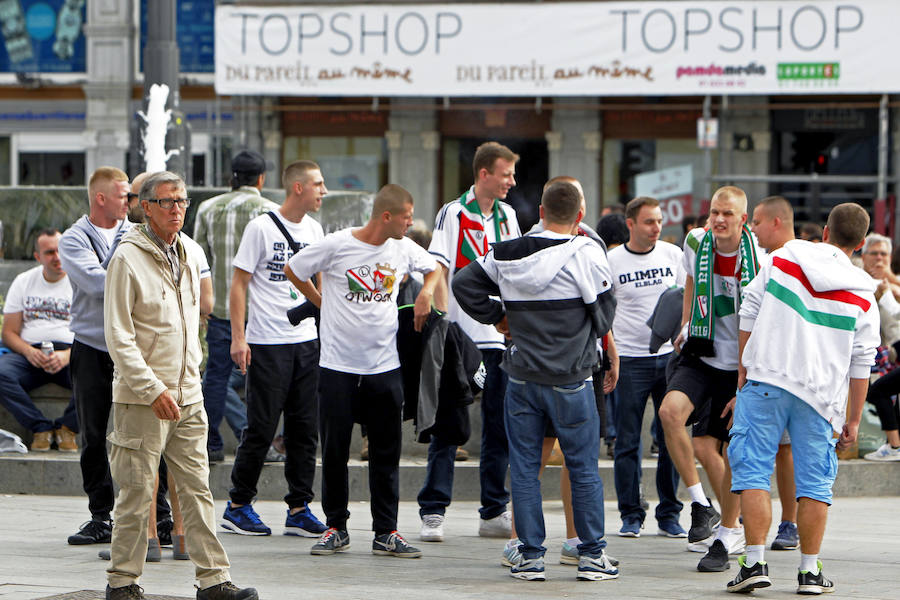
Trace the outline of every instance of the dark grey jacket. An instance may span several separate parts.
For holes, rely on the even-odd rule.
[[[496,325],[506,315],[512,339],[504,355],[502,366],[511,377],[543,384],[570,384],[587,379],[598,360],[596,339],[609,331],[614,317],[615,300],[611,290],[611,272],[604,251],[589,238],[546,231],[495,244],[487,254],[458,272],[453,278],[452,291],[463,310],[479,322]],[[502,303],[491,297],[501,297]]]

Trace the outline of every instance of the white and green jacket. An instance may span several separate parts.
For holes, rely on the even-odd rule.
[[[829,244],[793,240],[774,253],[746,289],[740,311],[740,330],[752,332],[742,355],[742,364],[747,370],[747,379],[769,384],[785,390],[805,401],[830,423],[835,431],[840,432],[844,425],[849,379],[868,379],[879,341],[879,314],[874,295],[875,286],[872,279],[862,270],[854,266],[840,249]]]

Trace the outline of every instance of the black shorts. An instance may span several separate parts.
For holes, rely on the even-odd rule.
[[[721,414],[728,402],[735,397],[738,374],[737,370],[731,371],[718,369],[708,365],[698,358],[689,356],[679,356],[670,363],[671,370],[666,391],[679,391],[686,394],[695,408],[685,424],[693,426],[692,432],[695,437],[708,435],[726,443],[729,439],[728,423],[731,414],[722,419]]]

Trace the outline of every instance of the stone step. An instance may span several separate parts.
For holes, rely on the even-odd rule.
[[[78,496],[83,495],[81,475],[78,456],[51,451],[47,453],[5,454],[0,455],[0,493]],[[841,460],[834,491],[836,497],[887,496],[900,496],[900,463],[878,463],[858,460]],[[478,461],[474,459],[456,463],[453,498],[459,501],[477,501],[480,495]],[[427,461],[423,458],[403,458],[400,468],[400,496],[402,501],[414,501],[425,476]],[[283,474],[284,463],[272,463],[264,466],[258,486],[260,500],[280,500],[286,491]],[[352,458],[349,465],[350,497],[352,501],[365,501],[369,500],[367,463]],[[229,455],[223,463],[211,465],[210,482],[214,497],[220,500],[227,500],[233,457]],[[543,497],[547,500],[559,499],[559,480],[561,467],[548,466],[542,478]],[[656,460],[643,460],[643,477],[645,494],[649,501],[656,499],[655,482]],[[604,459],[597,462],[603,481],[606,501],[615,499],[612,461]],[[316,469],[316,481],[313,488],[318,496],[321,488],[321,462]],[[705,489],[711,489],[701,469]],[[682,485],[680,493],[684,501],[686,496]]]

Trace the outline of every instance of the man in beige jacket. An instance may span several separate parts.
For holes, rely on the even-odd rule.
[[[162,172],[151,174],[143,184],[139,198],[147,217],[146,224],[135,227],[123,237],[107,268],[104,313],[106,343],[115,366],[113,382],[113,430],[108,437],[113,446],[110,455],[112,477],[120,488],[116,504],[106,600],[139,600],[145,598],[138,584],[146,553],[149,511],[160,455],[164,456],[179,489],[185,525],[188,552],[196,568],[198,600],[257,600],[256,589],[239,589],[230,582],[228,557],[215,535],[214,504],[208,483],[209,469],[206,452],[207,420],[203,406],[199,370],[201,351],[199,340],[200,296],[200,263],[197,254],[184,245],[178,235],[189,203],[183,181],[176,174]]]

